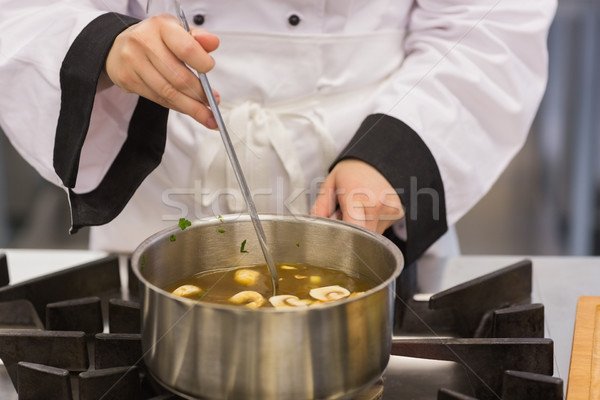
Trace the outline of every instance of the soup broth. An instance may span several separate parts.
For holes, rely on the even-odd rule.
[[[308,306],[357,295],[375,286],[338,270],[304,264],[278,264],[276,267],[279,278],[279,289],[276,297],[272,298],[271,278],[267,266],[262,265],[225,270],[206,271],[181,280],[164,289],[174,294],[196,300],[222,304],[236,304],[252,308],[280,306]]]

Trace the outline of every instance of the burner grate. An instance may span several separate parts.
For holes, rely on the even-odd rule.
[[[99,297],[86,297],[88,298],[77,299],[51,303],[46,306],[46,329],[50,331],[82,331],[89,335],[92,335],[103,331],[104,328],[101,307],[101,301]]]
[[[61,271],[13,285],[0,288],[0,302],[25,299],[31,302],[45,326],[46,307],[48,304],[73,299],[79,299],[92,296],[105,297],[121,297],[121,287],[118,256],[115,255]]]
[[[401,356],[423,358],[436,360],[453,361],[463,366],[469,376],[476,397],[480,399],[498,399],[498,393],[502,392],[503,373],[507,370],[517,370],[549,375],[553,373],[553,341],[549,339],[517,339],[503,338],[483,339],[479,338],[467,339],[437,339],[395,340],[392,347],[392,354]]]
[[[15,387],[18,381],[17,364],[22,361],[61,368],[71,371],[84,371],[88,369],[89,363],[85,334],[82,332],[66,331],[2,330],[0,334],[0,356]]]
[[[9,278],[8,267],[6,255],[2,254],[0,254],[0,287],[2,287],[8,285],[10,281]]]
[[[426,302],[413,299],[416,284],[414,264],[406,277],[401,277],[414,284],[412,288],[406,282],[399,285],[407,296],[401,300],[401,319],[397,324],[395,333],[422,336],[435,336],[439,338],[405,339],[395,339],[392,348],[392,355],[438,360],[452,361],[462,365],[470,379],[473,395],[479,400],[519,400],[523,399],[558,400],[563,399],[561,378],[552,378],[554,358],[552,339],[544,339],[544,308],[542,304],[531,304],[532,274],[532,263],[527,259],[433,295]],[[438,393],[438,399],[474,399],[467,395],[444,389]],[[537,390],[543,393],[543,397],[532,397],[526,394]]]
[[[0,288],[0,355],[20,400],[47,399],[50,392],[55,400],[70,400],[140,398],[151,399],[159,395],[166,399],[178,399],[175,395],[164,394],[147,380],[142,360],[139,303],[109,296],[121,295],[121,288],[118,256],[111,256],[99,260],[15,285]],[[102,333],[105,327],[103,314],[108,314],[109,333]],[[0,259],[0,279],[5,260]],[[39,316],[45,317],[43,322]]]
[[[40,394],[44,393],[47,395],[52,392],[52,398],[60,400],[71,400],[72,396],[69,371],[65,369],[52,367],[28,362],[18,362],[18,374],[19,378],[18,385],[19,400],[30,400],[41,399]]]

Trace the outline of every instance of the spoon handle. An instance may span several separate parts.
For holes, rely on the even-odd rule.
[[[274,262],[268,249],[266,237],[248,186],[241,168],[240,164],[216,102],[215,98],[205,73],[199,73],[199,78],[216,121],[228,156],[234,171],[234,173],[241,189],[242,194],[247,206],[248,211],[254,227],[264,256],[269,269],[273,286],[274,296],[278,289],[278,276]]]
[[[279,280],[275,264],[267,246],[267,240],[252,197],[234,148],[219,109],[207,77],[204,73],[197,74],[208,101],[211,110],[214,116],[228,156],[238,182],[257,236],[262,251],[270,273],[273,289],[273,295],[277,294],[279,285]],[[178,18],[188,33],[191,31],[183,10],[178,1]]]

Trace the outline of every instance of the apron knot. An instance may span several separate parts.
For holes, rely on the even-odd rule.
[[[288,127],[301,124],[316,134],[323,156],[323,163],[328,165],[336,155],[337,148],[325,128],[321,117],[315,110],[314,104],[306,101],[283,105],[265,106],[253,101],[246,101],[236,105],[221,103],[220,109],[258,211],[306,214],[309,206],[307,193],[308,187],[296,149],[302,144]],[[240,213],[246,209],[238,184],[222,145],[211,156],[208,167],[195,184],[201,186],[202,196],[202,206],[209,207],[215,203],[217,193],[220,200],[219,213]],[[200,145],[198,157],[206,157]]]

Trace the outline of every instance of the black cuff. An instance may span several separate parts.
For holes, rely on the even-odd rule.
[[[128,27],[138,22],[138,19],[115,13],[108,13],[97,18],[85,27],[72,44],[63,61],[60,73],[61,95],[61,107],[56,132],[54,152],[54,169],[67,188],[75,188],[82,147],[88,131],[98,80],[109,51],[116,36]],[[116,158],[97,188],[87,194],[77,194],[69,189],[72,217],[72,233],[84,226],[105,224],[115,218],[122,210],[144,179],[160,162],[165,147],[168,109],[140,97],[129,125],[127,138]]]
[[[109,222],[121,212],[146,177],[159,165],[163,155],[166,141],[166,129],[168,109],[142,97],[140,97],[129,125],[128,136],[113,163],[96,189],[88,193],[78,194],[69,189],[72,218],[72,225],[71,232],[75,233],[81,227],[104,224]]]
[[[336,162],[349,158],[359,159],[372,165],[387,179],[397,192],[405,209],[407,232],[407,243],[402,243],[394,234],[390,228],[384,235],[390,238],[402,248],[406,264],[413,262],[425,252],[447,229],[444,187],[435,159],[419,135],[401,121],[383,114],[374,114],[366,118],[348,145],[341,153]]]

